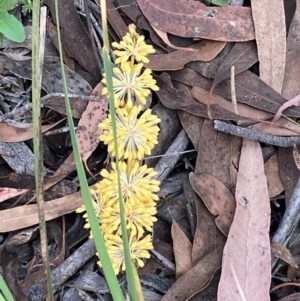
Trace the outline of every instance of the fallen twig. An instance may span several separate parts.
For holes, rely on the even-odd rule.
[[[240,126],[236,126],[219,120],[215,120],[214,123],[214,129],[223,132],[240,137],[265,143],[281,147],[293,147],[294,144],[299,145],[300,145],[300,137],[297,136],[293,137],[273,136],[275,135],[266,134],[258,132],[257,131],[246,128]]]
[[[22,115],[27,111],[32,109],[32,103],[27,103],[27,104],[11,112],[4,114],[0,116],[0,122],[3,122],[8,119],[16,119],[17,116],[21,116]],[[80,99],[84,101],[91,101],[100,102],[104,100],[98,96],[90,96],[73,94],[69,94],[68,96],[70,100],[74,98],[76,98]],[[43,103],[53,98],[59,97],[64,98],[64,93],[50,93],[40,99],[41,105],[41,107],[43,107]]]
[[[156,163],[155,169],[157,172],[157,179],[161,181],[165,180],[169,174],[175,166],[179,159],[182,155],[182,151],[186,150],[190,140],[189,139],[184,129],[183,128],[167,151],[164,157],[163,156],[157,164]],[[169,154],[173,154],[170,157]]]
[[[292,195],[289,201],[288,202],[285,212],[282,218],[277,230],[272,239],[272,242],[275,242],[284,245],[286,245],[294,228],[297,224],[297,219],[299,219],[300,205],[300,177],[297,182]]]

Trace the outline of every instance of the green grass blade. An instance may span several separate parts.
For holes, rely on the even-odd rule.
[[[0,300],[15,301],[15,300],[9,289],[2,276],[1,274],[0,277],[0,289],[2,293],[1,295],[0,295],[2,299],[0,299]]]
[[[95,241],[96,248],[103,266],[104,274],[113,297],[114,301],[124,301],[124,297],[119,284],[112,267],[108,254],[103,236],[95,212],[91,199],[91,197],[84,170],[77,143],[74,129],[74,125],[72,117],[70,103],[69,103],[67,87],[64,67],[62,53],[61,37],[60,32],[58,10],[58,0],[55,0],[56,17],[57,23],[58,44],[59,46],[60,60],[62,72],[63,88],[65,96],[65,102],[67,114],[68,121],[76,166],[78,174],[81,190],[82,195],[88,216],[89,221],[91,226],[91,230]]]
[[[38,211],[41,242],[41,246],[43,269],[46,282],[46,301],[54,301],[53,297],[51,275],[49,262],[48,245],[46,225],[44,208],[43,177],[43,158],[41,120],[40,91],[41,90],[42,64],[44,53],[40,51],[40,41],[39,37],[40,33],[40,7],[38,1],[34,1],[33,5],[32,22],[32,104],[33,126],[33,142],[35,166],[35,179],[37,203]]]

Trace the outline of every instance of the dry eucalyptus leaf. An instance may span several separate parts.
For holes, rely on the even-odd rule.
[[[296,2],[296,10],[294,16],[290,25],[289,32],[287,38],[287,45],[286,62],[284,78],[282,90],[282,95],[288,99],[295,97],[299,93],[300,87],[300,80],[299,82],[300,74],[300,1],[298,0]]]
[[[182,0],[172,1],[168,0],[163,1],[159,0],[137,0],[138,5],[149,22],[159,29],[177,36],[185,37],[200,38],[221,41],[246,41],[255,39],[254,25],[252,18],[251,9],[246,7],[209,7],[198,1]]]
[[[85,167],[90,174],[89,167],[88,169],[87,161],[90,156],[99,144],[99,136],[101,135],[102,131],[98,126],[100,122],[104,120],[107,116],[108,105],[108,101],[106,97],[102,96],[101,93],[103,86],[100,82],[94,89],[91,95],[94,96],[99,96],[99,101],[95,102],[89,101],[89,102],[85,110],[82,114],[81,118],[78,124],[79,128],[76,133],[79,149]]]
[[[218,300],[227,301],[255,300],[266,301],[270,301],[271,265],[271,256],[269,230],[270,226],[270,204],[266,179],[263,167],[263,160],[261,148],[258,142],[248,140],[244,139],[240,158],[235,197],[236,199],[236,210],[225,247],[223,255],[222,272],[218,290]]]
[[[190,269],[192,268],[192,245],[190,241],[183,231],[180,227],[180,225],[174,220],[173,220],[171,229],[171,233],[173,241],[173,247],[175,259],[176,267],[176,278],[178,279]]]
[[[251,2],[253,21],[254,21],[256,41],[258,50],[258,56],[260,64],[260,76],[262,80],[279,93],[281,93],[284,78],[286,55],[286,30],[285,19],[284,4],[282,0],[271,0],[273,1],[265,0],[252,0]]]

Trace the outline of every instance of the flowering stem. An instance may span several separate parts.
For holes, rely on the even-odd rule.
[[[75,133],[70,104],[68,96],[68,90],[67,88],[65,72],[62,54],[62,47],[60,30],[58,8],[58,0],[55,0],[55,6],[57,26],[58,44],[59,48],[60,60],[62,76],[63,88],[65,96],[65,102],[67,115],[74,155],[77,170],[83,199],[85,205],[89,220],[97,251],[103,263],[104,274],[107,280],[110,291],[113,297],[114,301],[124,301],[124,297],[113,269],[110,260],[106,247],[102,232],[99,225],[95,212],[85,174],[77,143]]]
[[[112,70],[111,62],[109,56],[109,45],[107,25],[106,4],[106,0],[101,0],[101,14],[102,18],[103,38],[103,50],[102,50],[104,66],[106,77],[107,83],[109,104],[112,123],[114,145],[116,166],[118,185],[118,195],[119,199],[120,215],[122,234],[123,247],[125,260],[126,270],[126,275],[128,284],[130,299],[132,301],[141,301],[144,299],[138,298],[137,288],[141,292],[141,289],[139,281],[135,281],[136,277],[134,271],[135,267],[132,261],[131,257],[127,231],[126,226],[125,211],[123,202],[121,182],[120,175],[119,158],[118,149],[117,134],[116,123],[116,113],[115,108],[113,91]]]

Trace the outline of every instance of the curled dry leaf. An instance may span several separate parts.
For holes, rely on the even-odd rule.
[[[0,190],[0,203],[11,198],[15,197],[27,192],[29,190],[27,189],[23,189],[9,188],[1,187]]]
[[[192,186],[195,191],[201,198],[210,212],[216,217],[215,222],[220,231],[226,236],[227,236],[230,228],[235,210],[235,201],[233,196],[227,188],[216,178],[210,175],[205,174],[197,175],[191,172],[190,177],[190,181]]]
[[[37,208],[36,204],[29,204],[31,205],[26,205],[7,209],[0,211],[0,232],[8,232],[17,230],[32,226],[39,223]],[[66,214],[73,212],[82,205],[82,198],[80,192],[76,192],[76,193],[59,198],[51,201],[45,202],[45,217],[46,221],[51,220]]]
[[[269,197],[272,198],[277,196],[284,191],[284,187],[282,181],[280,177],[280,170],[279,163],[278,154],[276,151],[269,160],[264,164],[264,168],[268,186]]]
[[[89,101],[85,111],[83,112],[80,120],[77,126],[83,129],[77,130],[76,135],[78,143],[80,153],[84,164],[86,168],[90,173],[89,169],[87,165],[87,161],[90,156],[99,144],[99,137],[102,131],[98,126],[101,121],[107,117],[108,103],[107,98],[101,95],[101,91],[103,86],[100,82],[94,89],[91,95],[95,96],[99,96],[99,101],[95,102]]]
[[[272,256],[278,257],[279,258],[287,263],[291,266],[297,269],[299,268],[299,266],[288,249],[284,246],[279,243],[273,242],[271,244],[271,250]]]
[[[215,266],[219,267],[221,264],[222,246],[217,246],[214,250],[209,253],[192,268],[176,281],[171,288],[170,288],[162,299],[162,301],[184,301],[195,294],[202,288],[206,287],[206,285],[212,278],[216,270]]]
[[[300,74],[300,1],[298,0],[296,2],[296,10],[293,18],[289,28],[289,32],[287,38],[287,46],[286,61],[284,78],[282,90],[282,95],[288,99],[295,97],[299,93],[300,87],[300,80],[299,82]]]
[[[290,199],[293,193],[300,175],[300,172],[295,163],[294,156],[293,158],[292,148],[279,148],[278,151],[279,162],[280,168],[280,177],[284,186],[284,189],[285,199],[287,203]]]
[[[284,110],[285,110],[291,107],[292,106],[300,106],[300,94],[298,94],[290,100],[285,103],[282,105],[280,107],[276,113],[274,117],[272,122],[275,123],[281,116]]]
[[[299,171],[300,169],[300,155],[297,147],[294,143],[293,148],[293,155],[295,162],[295,163],[297,167]]]
[[[238,102],[240,102],[261,110],[272,113],[276,113],[281,106],[287,102],[287,99],[286,99],[269,86],[256,75],[250,71],[247,70],[235,76],[236,87],[236,95]],[[192,87],[197,86],[209,91],[213,82],[189,68],[186,67],[182,70],[168,72],[172,79],[180,82]],[[231,99],[230,79],[226,79],[214,88],[214,93],[226,99]],[[299,118],[300,113],[300,107],[288,107],[285,113],[287,116]],[[299,95],[298,99],[300,99]]]
[[[185,37],[200,38],[221,41],[246,41],[255,39],[254,26],[250,8],[242,7],[208,7],[198,1],[184,0],[171,1],[151,0],[137,0],[138,5],[147,19],[155,26],[164,31],[178,36]]]
[[[178,223],[174,220],[173,220],[171,229],[171,233],[173,242],[173,247],[175,259],[176,267],[176,278],[178,279],[190,269],[192,268],[192,245],[190,241],[184,233]]]
[[[203,40],[189,47],[197,51],[191,51],[187,52],[186,50],[180,50],[165,54],[151,55],[148,56],[150,61],[147,65],[144,66],[152,70],[158,70],[156,71],[165,70],[175,70],[182,69],[184,66],[186,64],[193,61],[209,61],[216,57],[226,44],[223,42],[213,41],[209,41]]]
[[[188,47],[182,47],[173,45],[169,40],[167,32],[165,32],[162,30],[156,27],[154,24],[150,23],[150,24],[152,28],[156,33],[163,41],[166,45],[172,48],[177,50],[181,50],[195,52],[195,49]]]
[[[229,189],[230,189],[236,184],[232,182],[232,180],[230,173],[231,159],[231,144],[230,135],[223,133],[217,132],[214,128],[213,121],[211,120],[205,119],[199,135],[199,143],[197,147],[197,153],[198,153],[196,162],[195,173],[199,175],[202,174],[207,174],[215,177],[221,182]]]
[[[212,86],[211,91],[213,91],[216,85],[226,79],[230,77],[231,67],[234,66],[235,68],[235,74],[238,74],[246,70],[257,62],[258,60],[256,44],[254,41],[250,41],[246,42],[239,42],[235,44],[220,66],[214,78],[214,81]]]
[[[7,123],[0,123],[0,141],[3,142],[22,142],[31,139],[33,135],[32,126],[32,124],[22,124],[22,127],[18,127]],[[59,124],[61,121],[55,123],[43,126],[42,127],[42,131],[43,133],[49,130]]]
[[[233,221],[224,250],[223,257],[222,273],[218,290],[218,301],[229,301],[254,300],[267,301],[271,299],[269,293],[271,278],[271,257],[269,231],[270,223],[270,204],[266,179],[263,168],[263,159],[261,149],[258,142],[247,140],[244,139],[239,165],[235,197],[236,199],[236,209]]]

